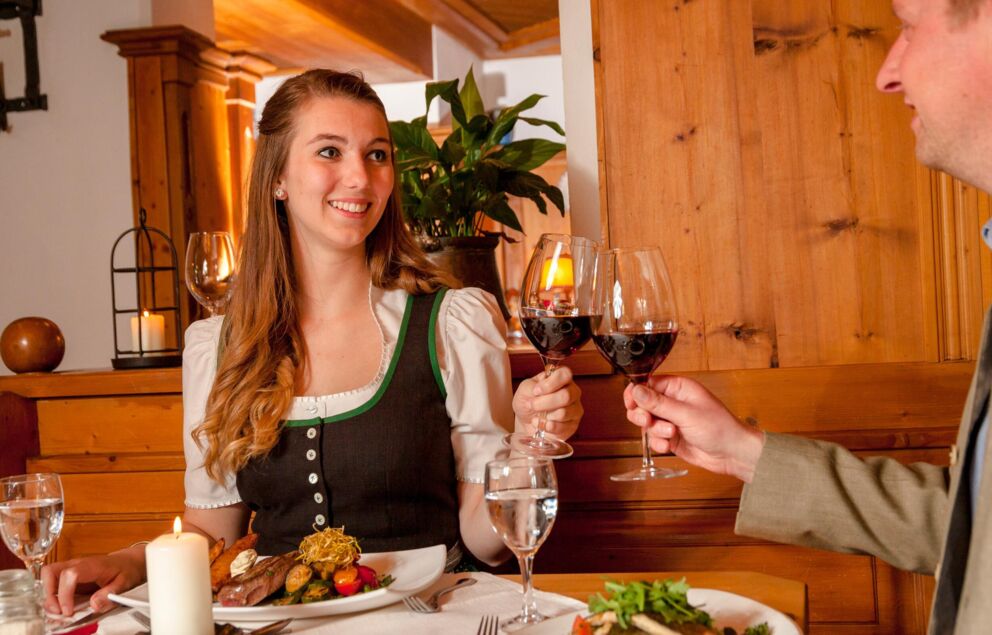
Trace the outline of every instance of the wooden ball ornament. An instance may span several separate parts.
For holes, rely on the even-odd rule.
[[[49,319],[38,317],[25,317],[12,321],[0,335],[0,357],[7,368],[16,373],[41,372],[49,372],[55,369],[63,359],[65,348],[65,340],[58,326]]]

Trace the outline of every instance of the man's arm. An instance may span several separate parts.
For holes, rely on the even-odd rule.
[[[769,540],[843,552],[872,554],[899,568],[929,574],[935,571],[943,546],[948,495],[948,469],[921,463],[904,465],[893,459],[877,457],[861,460],[840,445],[790,436],[766,433],[766,441],[752,481],[743,490],[735,529],[737,533]]]

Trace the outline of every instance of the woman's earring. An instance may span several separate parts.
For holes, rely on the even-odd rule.
[[[285,191],[281,188],[277,188],[274,193],[277,199],[281,199],[285,197]]]

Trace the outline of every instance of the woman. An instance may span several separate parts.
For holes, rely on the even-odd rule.
[[[505,326],[492,297],[478,289],[444,290],[448,278],[426,261],[402,222],[388,123],[383,106],[371,88],[359,76],[314,69],[285,82],[264,107],[248,190],[248,213],[237,286],[226,316],[197,322],[188,329],[184,359],[184,436],[187,468],[184,529],[231,542],[246,532],[252,511],[261,554],[286,552],[314,529],[341,524],[370,551],[413,548],[444,542],[449,548],[449,567],[457,563],[463,546],[478,560],[495,565],[509,555],[490,525],[483,497],[483,467],[499,450],[505,426],[527,427],[538,412],[549,411],[549,431],[565,438],[575,432],[582,410],[568,370],[524,381],[510,404],[509,366],[504,344]],[[109,555],[54,564],[42,571],[48,609],[70,614],[77,585],[88,583],[98,588],[89,601],[96,611],[108,608],[107,594],[131,588],[144,580],[144,547],[134,546]]]

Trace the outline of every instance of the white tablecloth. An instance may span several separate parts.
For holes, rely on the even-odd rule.
[[[476,632],[481,616],[488,614],[500,615],[501,620],[510,619],[520,612],[522,600],[521,584],[484,573],[444,574],[431,589],[418,595],[425,597],[434,590],[450,584],[457,578],[470,576],[479,580],[475,585],[458,589],[441,599],[441,612],[433,614],[420,614],[410,611],[402,602],[373,611],[314,619],[294,621],[283,633],[292,634],[321,635],[343,633],[364,633],[385,635],[472,634]],[[546,616],[552,617],[582,609],[585,605],[581,602],[561,595],[537,591],[536,598],[539,610]],[[141,629],[126,611],[109,616],[100,623],[98,635],[133,635]]]

